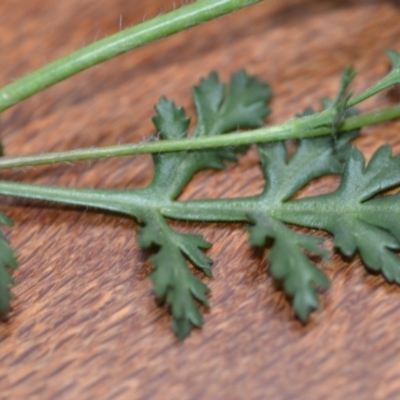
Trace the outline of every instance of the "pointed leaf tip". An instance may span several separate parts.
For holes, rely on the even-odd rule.
[[[386,51],[386,53],[390,60],[392,65],[391,72],[400,68],[400,53],[394,50],[390,49]]]

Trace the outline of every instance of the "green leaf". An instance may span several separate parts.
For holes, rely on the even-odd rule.
[[[332,136],[336,141],[338,134],[338,132],[345,118],[350,116],[357,115],[358,111],[350,103],[352,95],[349,91],[349,87],[356,75],[356,70],[351,66],[345,68],[341,78],[339,90],[335,99],[324,98],[321,102],[325,110],[320,113],[319,117],[325,116],[323,117],[325,118],[307,119],[305,121],[304,127],[312,131],[314,129],[324,127],[330,127]],[[308,108],[301,114],[297,115],[297,117],[307,117],[316,113],[312,108]]]
[[[400,69],[400,53],[394,50],[388,50],[386,53],[390,60],[392,64],[391,72],[393,72],[399,69]]]
[[[196,300],[208,308],[207,294],[209,291],[208,287],[192,274],[187,267],[185,256],[200,270],[208,276],[212,276],[210,266],[212,262],[200,249],[210,248],[210,244],[199,235],[181,234],[173,230],[159,214],[148,214],[145,226],[140,229],[139,245],[143,248],[158,247],[157,254],[150,259],[156,270],[150,275],[154,285],[155,295],[161,303],[166,302],[170,308],[173,318],[173,328],[180,341],[189,335],[193,327],[201,327],[203,323],[203,318],[197,305]]]
[[[131,211],[145,226],[140,230],[139,245],[143,248],[148,248],[154,245],[158,247],[157,254],[151,258],[155,270],[151,277],[153,281],[156,297],[169,305],[173,318],[174,331],[180,339],[186,337],[194,326],[202,326],[202,317],[196,301],[208,306],[206,295],[209,290],[199,279],[192,275],[188,269],[185,257],[207,276],[212,276],[210,266],[212,262],[201,250],[211,246],[201,236],[180,234],[171,229],[158,210],[149,211],[145,209]],[[202,79],[199,86],[195,87],[193,92],[198,118],[194,136],[206,136],[217,135],[241,128],[257,127],[262,125],[262,119],[269,114],[269,108],[264,104],[272,98],[269,86],[247,75],[243,70],[233,75],[227,89],[224,84],[220,82],[217,74],[213,73],[206,79]],[[244,149],[240,148],[158,154],[153,156],[155,171],[151,184],[140,192],[142,197],[170,203],[178,197],[184,187],[197,172],[204,169],[221,169],[225,167],[225,161],[237,161],[236,154]],[[190,120],[185,114],[184,109],[163,97],[155,107],[156,114],[153,119],[160,140],[168,140],[187,137]]]
[[[274,143],[266,143],[258,145],[263,172],[267,182],[262,196],[268,201],[273,202],[287,200],[308,183],[314,179],[329,174],[339,174],[343,171],[344,163],[348,158],[351,147],[350,142],[359,135],[360,130],[358,129],[341,134],[339,138],[329,137],[329,136],[298,140],[293,154],[289,160],[286,143],[282,141]],[[305,109],[302,113],[296,115],[297,118],[313,115],[316,113],[311,107]],[[332,108],[335,102],[325,97],[321,102],[325,109]],[[346,111],[346,116],[357,114],[357,110],[353,108]]]
[[[339,129],[343,121],[348,114],[347,112],[349,108],[349,101],[352,96],[348,89],[351,83],[357,74],[353,67],[349,66],[350,67],[346,67],[342,75],[340,87],[339,92],[336,98],[333,102],[331,106],[335,111],[333,116],[332,123],[332,137],[336,138]]]
[[[289,160],[285,142],[268,143],[258,145],[263,171],[267,182],[262,196],[269,202],[286,201],[291,197],[300,189],[314,179],[329,174],[340,174],[344,166],[344,162],[348,157],[351,146],[349,142],[358,135],[358,131],[351,131],[341,135],[337,140],[329,136],[311,139],[303,139],[298,141],[295,151]]]
[[[248,76],[244,70],[241,70],[232,75],[230,83],[225,92],[225,85],[220,82],[216,72],[212,72],[208,78],[201,80],[200,85],[193,89],[193,94],[198,116],[198,122],[194,136],[209,136],[234,131],[240,128],[254,128],[262,126],[264,118],[270,114],[270,109],[264,104],[272,99],[272,92],[268,84],[260,82],[256,78]]]
[[[14,285],[14,280],[10,274],[10,270],[17,268],[17,263],[15,259],[13,250],[11,249],[7,240],[2,232],[0,230],[0,313],[3,315],[7,315],[9,311],[12,298],[10,291],[10,287]],[[0,213],[0,223],[4,225],[11,226],[13,225],[12,221],[7,217],[4,214]]]
[[[335,195],[335,196],[346,197],[353,201],[362,202],[381,192],[396,186],[400,183],[400,156],[392,157],[391,152],[391,147],[388,145],[384,145],[375,152],[367,167],[365,165],[365,160],[362,154],[358,149],[354,147],[346,167],[341,184]]]
[[[388,281],[400,282],[400,259],[396,253],[400,248],[400,194],[386,194],[388,190],[400,185],[400,157],[392,157],[390,147],[379,148],[367,166],[361,153],[348,144],[359,131],[338,135],[339,128],[391,119],[400,112],[394,107],[358,118],[349,119],[342,125],[343,119],[357,112],[350,107],[400,82],[400,54],[389,50],[393,70],[383,79],[356,97],[351,97],[348,88],[355,74],[351,67],[346,69],[343,75],[339,92],[335,100],[324,99],[323,104],[326,109],[316,115],[312,109],[307,109],[300,117],[276,127],[242,135],[237,139],[228,139],[232,143],[267,140],[266,133],[272,133],[271,140],[292,135],[300,139],[295,143],[293,155],[289,156],[288,145],[283,142],[258,145],[264,175],[267,181],[261,195],[231,199],[208,199],[189,201],[177,201],[179,194],[197,172],[206,168],[223,169],[226,161],[236,161],[236,155],[244,149],[240,147],[164,153],[169,150],[181,148],[182,142],[156,148],[163,153],[154,155],[155,171],[153,180],[148,187],[136,190],[114,190],[42,187],[35,185],[0,182],[1,190],[5,194],[100,208],[124,213],[136,218],[143,224],[138,241],[142,248],[155,248],[155,254],[151,259],[155,270],[151,276],[157,298],[168,305],[172,313],[174,330],[180,339],[186,337],[193,327],[201,327],[203,320],[199,307],[207,305],[208,287],[189,270],[187,262],[211,277],[211,261],[202,250],[211,246],[200,235],[179,234],[169,226],[164,217],[202,221],[251,221],[250,239],[251,245],[270,247],[268,258],[271,264],[270,274],[282,283],[285,291],[292,299],[296,315],[303,321],[307,321],[312,310],[319,306],[317,289],[330,286],[326,275],[316,267],[309,252],[325,258],[326,253],[320,246],[322,239],[296,232],[284,224],[293,224],[330,231],[334,236],[334,245],[348,257],[358,252],[368,268],[382,273]],[[201,137],[218,135],[244,128],[259,127],[270,111],[266,105],[272,95],[269,86],[240,71],[232,76],[228,85],[223,84],[215,73],[202,80],[193,92],[197,114],[197,124],[192,136],[199,138],[189,143],[201,142]],[[158,133],[156,140],[173,140],[189,137],[190,120],[183,109],[162,96],[157,106],[153,121]],[[9,272],[16,262],[5,238],[0,234],[0,310],[7,312],[10,299],[9,289],[13,282]],[[293,200],[298,191],[314,179],[329,174],[342,174],[341,184],[335,192],[325,195]],[[102,157],[127,153],[127,147],[116,147],[103,152],[73,151],[73,160],[88,158],[89,153]],[[32,164],[70,159],[64,154],[28,158]],[[332,137],[309,138],[314,135],[326,134],[332,127]],[[0,213],[0,221],[7,224],[9,220]],[[26,165],[26,160],[6,165]],[[149,147],[141,146],[141,151]]]
[[[307,321],[312,310],[319,308],[319,300],[316,292],[316,288],[327,289],[329,286],[329,281],[325,274],[313,265],[309,258],[304,254],[302,250],[307,250],[324,258],[327,258],[327,252],[320,247],[323,240],[319,238],[294,232],[288,228],[282,223],[274,218],[263,215],[254,214],[249,216],[250,221],[255,225],[249,227],[250,235],[250,243],[254,246],[264,246],[268,240],[273,240],[268,256],[271,265],[270,270],[270,274],[276,279],[283,282],[283,287],[286,294],[293,298],[293,307],[296,315],[303,322]]]
[[[225,154],[221,151],[195,151],[191,152],[167,153],[153,155],[153,160],[155,164],[155,172],[153,180],[148,189],[154,192],[153,195],[162,198],[173,200],[179,195],[185,186],[196,173],[203,169],[221,169],[225,167],[224,158],[228,158],[231,161],[235,161],[237,157],[224,157]],[[183,108],[176,108],[175,104],[162,97],[160,101],[156,106],[157,115],[153,119],[153,120],[162,140],[186,137],[189,124],[189,120],[186,116]]]
[[[395,281],[400,284],[400,259],[393,251],[399,250],[400,229],[398,225],[400,214],[400,200],[399,195],[390,195],[375,198],[373,197],[400,184],[400,156],[392,157],[390,146],[383,146],[376,151],[368,165],[366,167],[364,156],[354,147],[345,168],[340,186],[335,192],[326,195],[311,197],[292,202],[286,211],[286,220],[302,225],[319,228],[331,232],[334,237],[334,244],[345,256],[352,256],[355,252],[359,252],[361,258],[368,268],[382,273],[389,282]]]
[[[260,213],[249,213],[249,221],[254,224],[250,229],[250,243],[254,246],[264,246],[272,241],[271,249],[268,254],[268,258],[271,263],[270,273],[276,279],[283,282],[283,287],[287,295],[293,298],[293,306],[296,314],[301,321],[306,322],[311,312],[319,306],[316,288],[329,288],[329,282],[325,274],[317,268],[303,251],[303,249],[326,259],[327,253],[319,247],[322,241],[318,238],[294,232],[283,224],[280,220],[285,221],[287,214],[281,212],[287,204],[291,204],[290,198],[313,179],[329,174],[339,174],[343,172],[345,163],[351,153],[352,146],[348,143],[358,135],[360,131],[350,131],[336,139],[331,136],[311,139],[304,139],[297,141],[293,154],[289,158],[286,142],[281,142],[262,144],[258,145],[262,167],[266,180],[265,189],[259,197]],[[306,109],[302,115],[310,115],[315,112],[311,109]],[[262,213],[262,207],[267,211]]]
[[[248,75],[243,71],[233,74],[225,94],[225,85],[219,81],[218,75],[214,72],[206,79],[202,79],[199,86],[194,88],[193,94],[198,115],[198,122],[193,136],[210,136],[222,134],[240,128],[248,128],[261,126],[264,117],[268,115],[270,111],[266,104],[271,98],[272,94],[269,86]],[[171,200],[176,198],[185,186],[196,173],[204,169],[225,169],[225,161],[237,162],[236,153],[242,153],[244,149],[243,145],[235,148],[217,149],[213,150],[158,154],[153,156],[156,169],[150,191],[157,191],[157,197],[162,196]],[[174,103],[163,97],[155,107],[157,114],[152,118],[161,140],[182,138],[187,136],[190,121],[182,107],[177,108]]]
[[[354,79],[357,74],[353,66],[349,66],[344,69],[342,74],[340,86],[338,94],[336,98],[332,103],[332,107],[337,107],[339,104],[341,109],[346,109],[347,102],[351,95],[348,91],[349,87],[351,83]]]
[[[156,111],[157,115],[152,118],[153,122],[159,133],[162,139],[177,139],[185,137],[187,133],[190,122],[190,118],[186,117],[184,107],[176,107],[173,101],[168,101],[163,95],[155,106]]]
[[[355,251],[359,252],[362,259],[368,268],[381,272],[389,282],[394,281],[400,284],[400,258],[389,250],[399,250],[400,246],[396,239],[387,232],[374,226],[374,220],[380,219],[379,210],[375,211],[376,215],[371,218],[371,210],[364,209],[365,203],[375,195],[400,184],[400,157],[391,157],[391,150],[389,146],[383,146],[377,150],[366,168],[364,157],[355,147],[348,163],[340,186],[336,192],[332,195],[332,199],[337,203],[351,209],[357,208],[359,212],[350,214],[347,212],[342,215],[347,217],[331,218],[326,221],[326,228],[334,234],[334,244],[347,256],[353,255]],[[385,227],[380,220],[378,224],[390,231],[390,225]],[[392,197],[393,202],[398,199],[390,195],[387,200]]]

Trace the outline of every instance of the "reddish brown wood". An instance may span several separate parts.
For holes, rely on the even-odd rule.
[[[180,230],[203,233],[214,245],[209,254],[214,260],[214,280],[207,281],[211,288],[211,311],[206,313],[204,329],[195,331],[183,345],[178,343],[171,332],[169,315],[155,304],[149,279],[150,266],[135,242],[136,222],[119,216],[3,198],[0,206],[17,224],[6,233],[18,252],[14,308],[8,322],[0,325],[0,397],[6,399],[276,399],[383,399],[400,397],[400,343],[397,331],[400,327],[400,288],[386,283],[381,277],[367,274],[357,258],[348,262],[336,256],[331,264],[323,266],[332,280],[332,288],[322,297],[323,307],[305,327],[295,320],[284,296],[276,289],[267,274],[265,262],[246,245],[247,234],[241,225],[175,223]],[[2,137],[7,154],[23,154],[143,140],[152,133],[153,104],[164,94],[193,111],[189,89],[213,68],[224,78],[241,67],[272,83],[276,96],[268,123],[278,123],[309,105],[317,106],[319,97],[335,95],[342,67],[352,63],[361,72],[353,87],[358,92],[381,77],[389,66],[382,52],[389,48],[400,49],[399,1],[359,0],[348,1],[286,0],[268,1],[153,44],[85,72],[42,93],[2,114]],[[87,0],[18,2],[5,0],[0,2],[1,67],[0,84],[4,84],[86,44],[119,30],[120,16],[124,28],[173,7],[172,0],[101,1]],[[152,175],[151,159],[147,156],[2,172],[2,178],[49,184],[118,188],[144,186]],[[230,166],[226,172],[202,172],[189,186],[182,197],[226,196],[247,195],[261,190],[262,182],[255,151],[250,151],[237,166]],[[399,151],[399,122],[366,129],[357,144],[370,156],[381,143],[389,142]],[[334,188],[336,180],[324,180],[305,188],[304,195]],[[381,95],[365,104],[364,110],[393,103],[393,96]]]

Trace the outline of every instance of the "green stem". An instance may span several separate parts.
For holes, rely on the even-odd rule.
[[[0,112],[49,87],[88,68],[117,56],[133,49],[194,26],[247,6],[262,1],[260,0],[199,0],[194,3],[147,21],[98,41],[49,64],[42,68],[0,89]]]
[[[28,199],[47,201],[78,206],[88,207],[117,212],[140,218],[142,211],[151,208],[158,208],[160,205],[157,199],[151,199],[145,190],[119,190],[101,189],[60,187],[4,181],[0,181],[0,191],[2,195],[6,195]]]
[[[190,138],[174,140],[147,142],[142,143],[83,149],[23,156],[9,157],[1,157],[0,162],[0,169],[16,168],[56,163],[77,161],[152,153],[196,150],[229,146],[245,145],[264,142],[315,137],[329,135],[333,132],[330,123],[331,115],[328,111],[312,116],[290,120],[280,125],[243,132],[197,138]],[[387,109],[367,114],[350,117],[343,122],[338,132],[343,132],[383,122],[400,117],[400,104]]]
[[[220,199],[181,201],[172,201],[156,198],[147,189],[129,190],[119,190],[59,187],[4,181],[0,181],[0,193],[4,195],[37,200],[94,208],[122,213],[140,219],[151,210],[156,211],[167,217],[196,221],[247,221],[247,214],[256,209],[266,212],[266,207],[262,199],[257,196],[237,199]]]
[[[394,70],[381,80],[374,85],[358,95],[351,97],[347,105],[348,108],[351,108],[367,99],[384,90],[394,86],[400,83],[400,68],[397,68]]]
[[[321,203],[321,195],[282,203],[266,201],[264,195],[258,195],[249,197],[208,199],[179,201],[171,201],[154,196],[152,192],[146,189],[132,190],[120,190],[56,187],[5,181],[0,181],[0,194],[43,201],[48,201],[117,212],[142,220],[149,216],[149,211],[159,213],[165,217],[182,220],[207,222],[230,221],[243,222],[248,221],[248,214],[256,213],[269,215],[287,223],[324,230],[327,218],[337,218],[345,213],[352,215],[368,214],[371,221],[380,213],[385,212],[393,215],[398,214],[398,209],[384,204],[387,198],[381,197],[362,204],[358,203],[352,204],[335,200],[332,193],[325,195],[323,210],[317,205]],[[380,225],[378,217],[375,225]]]

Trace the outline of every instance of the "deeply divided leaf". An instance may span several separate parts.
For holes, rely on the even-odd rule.
[[[224,84],[220,82],[216,72],[211,73],[208,78],[201,80],[200,85],[193,88],[193,94],[198,115],[198,122],[194,136],[209,136],[234,131],[240,128],[254,128],[262,126],[264,118],[269,115],[270,111],[266,104],[272,97],[272,92],[268,84],[260,82],[256,78],[248,76],[243,70],[232,75],[228,88],[226,90]]]
[[[286,142],[267,143],[258,145],[263,170],[266,180],[266,185],[263,194],[267,201],[275,202],[278,201],[285,201],[291,197],[300,189],[314,179],[329,174],[340,174],[344,166],[344,162],[347,158],[351,147],[349,143],[352,139],[358,135],[358,131],[352,131],[342,135],[337,140],[329,136],[312,139],[303,139],[299,141],[293,154],[289,160]]]
[[[357,131],[352,131],[335,138],[331,136],[309,139],[304,139],[297,141],[293,154],[289,156],[286,142],[278,142],[258,145],[262,167],[266,180],[265,189],[259,197],[259,214],[249,213],[249,221],[254,224],[250,228],[250,243],[255,246],[266,246],[270,248],[267,257],[271,263],[270,272],[273,277],[282,282],[285,293],[293,299],[293,305],[296,315],[304,322],[308,320],[310,312],[319,306],[319,302],[316,292],[317,287],[323,289],[329,287],[329,282],[325,274],[316,267],[304,251],[313,253],[325,258],[327,253],[320,248],[321,239],[312,236],[308,236],[294,232],[280,221],[288,219],[288,214],[284,212],[286,204],[291,204],[290,199],[302,188],[315,178],[330,174],[341,174],[352,149],[350,141],[360,133]],[[313,109],[308,109],[301,115],[310,115],[314,113]],[[325,101],[327,107],[333,103]]]
[[[12,298],[10,291],[10,287],[14,285],[14,280],[10,274],[11,270],[17,267],[17,263],[13,251],[10,247],[8,242],[3,233],[0,230],[0,313],[4,316],[8,314],[10,307],[10,302]],[[11,220],[7,218],[4,214],[0,213],[0,223],[4,225],[11,226],[13,224]]]
[[[317,268],[304,253],[303,249],[325,258],[327,254],[320,246],[322,240],[319,238],[294,232],[278,220],[274,218],[263,215],[249,215],[250,220],[254,225],[249,228],[250,234],[250,243],[254,246],[263,246],[267,244],[268,240],[272,240],[268,257],[271,264],[269,271],[272,276],[277,280],[282,282],[286,294],[293,298],[293,307],[296,314],[302,322],[306,322],[311,311],[319,307],[319,303],[316,288],[325,289],[329,287],[329,281],[325,274]]]
[[[400,184],[400,156],[392,157],[390,147],[384,146],[376,151],[368,165],[366,167],[364,157],[355,147],[352,151],[349,160],[346,165],[341,183],[338,189],[330,194],[305,198],[291,203],[286,210],[286,218],[293,223],[325,230],[331,232],[334,237],[334,244],[345,256],[352,256],[355,252],[359,253],[362,260],[369,269],[381,272],[389,282],[395,281],[400,283],[400,258],[393,252],[400,249],[399,238],[398,217],[400,213],[399,195],[388,195],[381,197],[373,197]]]
[[[219,80],[218,75],[214,72],[207,78],[201,80],[200,85],[194,88],[193,93],[198,116],[194,136],[215,136],[242,128],[258,127],[262,125],[262,120],[271,112],[265,103],[271,100],[272,93],[269,86],[253,77],[248,76],[243,70],[233,75],[227,89]],[[151,187],[153,191],[157,191],[157,196],[161,195],[169,199],[175,199],[194,175],[202,169],[221,169],[225,167],[225,161],[237,161],[235,153],[242,152],[243,146],[235,148],[228,148],[175,153],[166,153],[153,156],[156,169]],[[157,115],[152,118],[161,139],[165,140],[182,138],[188,136],[188,129],[190,121],[182,107],[177,107],[163,96],[155,107]]]
[[[144,223],[139,240],[140,247],[147,248],[153,245],[158,247],[157,253],[151,260],[155,268],[152,278],[157,298],[169,305],[173,318],[174,331],[180,339],[186,337],[194,326],[202,326],[202,316],[196,304],[197,301],[207,306],[207,298],[208,288],[188,270],[186,259],[208,276],[212,275],[210,267],[212,261],[201,251],[211,245],[200,236],[179,234],[172,230],[157,209],[151,212],[141,211],[134,215]],[[248,76],[243,70],[233,75],[227,88],[220,82],[217,73],[212,73],[207,79],[202,79],[199,86],[194,88],[193,94],[198,115],[194,136],[214,136],[242,128],[261,127],[263,119],[270,112],[265,103],[271,99],[271,91],[268,85]],[[151,184],[141,191],[142,195],[168,203],[175,200],[185,186],[198,171],[209,168],[220,169],[225,167],[225,161],[237,161],[235,153],[241,152],[243,148],[223,149],[162,154],[154,155],[155,173]],[[184,109],[163,97],[155,107],[157,113],[153,120],[160,140],[180,139],[187,136],[190,120],[186,115]]]
[[[207,295],[209,288],[204,284],[189,271],[185,257],[191,260],[192,264],[208,276],[212,276],[210,266],[212,261],[201,251],[211,246],[200,235],[181,234],[173,230],[161,215],[149,214],[144,227],[140,229],[139,245],[143,248],[157,247],[156,255],[151,258],[155,270],[151,276],[154,286],[155,295],[160,302],[166,302],[170,308],[172,314],[174,330],[179,339],[183,340],[190,333],[193,326],[201,327],[203,323],[202,315],[197,305],[197,301],[208,307]]]
[[[142,224],[138,241],[140,247],[155,251],[151,259],[154,269],[151,276],[156,297],[161,302],[166,303],[172,314],[174,331],[183,340],[194,328],[203,325],[201,306],[208,307],[208,288],[191,270],[190,264],[206,276],[212,276],[211,267],[212,261],[203,251],[211,246],[201,235],[179,233],[170,226],[165,217],[203,221],[246,221],[250,223],[250,244],[266,249],[272,277],[281,283],[286,294],[291,298],[295,313],[302,322],[308,321],[311,312],[319,306],[318,290],[329,288],[328,278],[316,265],[315,256],[327,260],[327,252],[321,247],[322,239],[301,233],[291,225],[323,230],[332,233],[334,246],[347,258],[358,253],[368,269],[380,273],[390,282],[400,282],[400,194],[389,192],[400,186],[400,156],[393,157],[389,145],[378,149],[367,165],[362,154],[349,143],[360,133],[356,131],[339,134],[345,120],[357,112],[352,107],[376,93],[400,83],[400,54],[392,50],[387,53],[393,66],[386,77],[359,95],[351,97],[349,86],[356,73],[348,67],[343,74],[338,95],[333,101],[325,99],[322,103],[326,109],[315,115],[311,108],[299,116],[303,120],[294,120],[282,125],[295,130],[301,139],[293,143],[279,142],[257,145],[266,186],[260,195],[230,199],[213,199],[178,201],[179,195],[196,173],[205,169],[223,169],[227,161],[236,161],[243,147],[236,147],[154,154],[153,158],[155,170],[152,182],[146,188],[135,190],[91,190],[89,195],[84,189],[74,189],[74,200],[67,200],[72,204],[88,205],[125,213],[134,217]],[[243,70],[232,75],[228,84],[222,83],[214,71],[192,90],[197,114],[196,125],[191,134],[190,121],[184,109],[163,97],[155,107],[156,113],[153,120],[158,135],[151,140],[172,140],[193,137],[215,136],[244,129],[260,127],[270,111],[266,103],[272,98],[270,86],[248,75]],[[9,310],[11,278],[10,270],[15,267],[15,259],[6,239],[0,231],[0,312],[6,314]],[[331,193],[298,199],[299,191],[315,179],[333,174],[341,175],[340,186]],[[65,202],[64,192],[46,188],[43,198]],[[331,127],[331,136],[306,139],[316,133],[329,131]],[[9,224],[9,220],[0,213],[0,223]],[[36,188],[33,197],[41,191]]]

